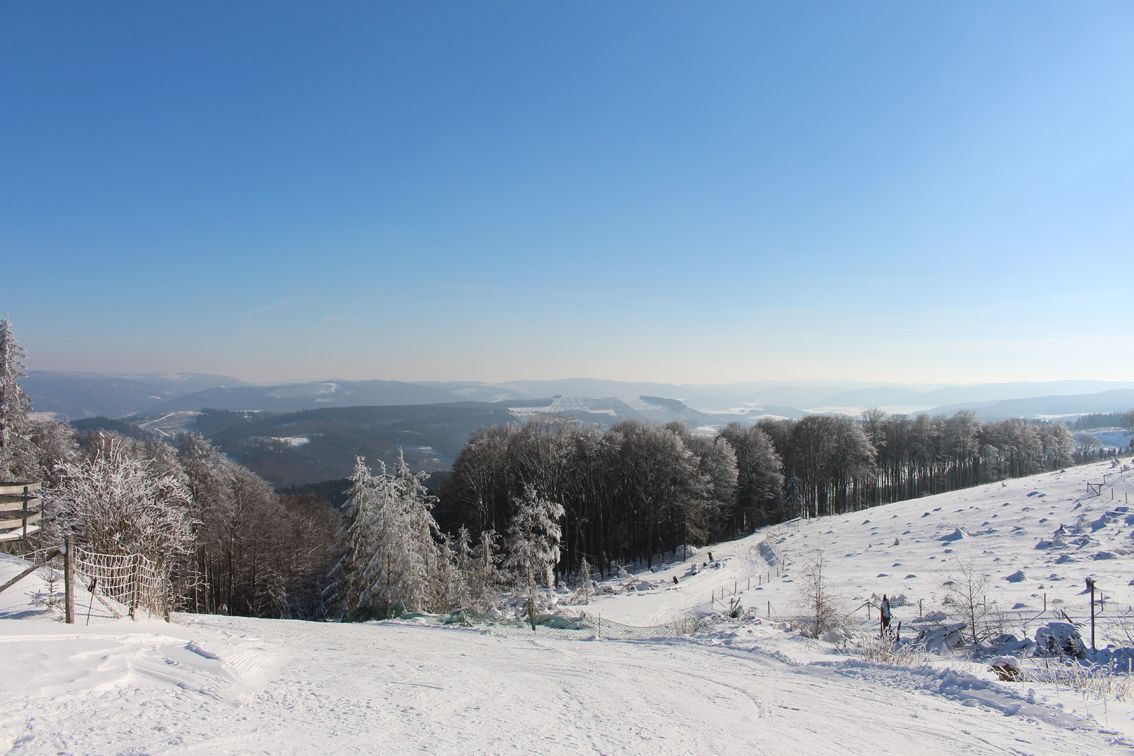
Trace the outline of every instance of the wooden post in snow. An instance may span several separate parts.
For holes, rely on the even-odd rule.
[[[65,536],[64,553],[65,613],[65,620],[67,624],[74,624],[75,620],[74,599],[74,539],[72,535]]]

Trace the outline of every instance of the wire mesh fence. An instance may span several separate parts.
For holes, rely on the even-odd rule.
[[[153,616],[167,616],[172,598],[172,585],[167,571],[141,554],[117,555],[96,553],[77,546],[74,557],[74,566],[76,574],[89,593],[107,609],[121,616],[127,614],[133,617],[140,608]]]

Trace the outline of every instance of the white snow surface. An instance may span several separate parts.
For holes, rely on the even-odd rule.
[[[439,753],[1090,753],[1134,749],[1134,708],[1127,702],[1089,701],[1072,692],[1030,684],[999,682],[985,664],[956,659],[905,668],[870,662],[827,643],[804,640],[776,617],[799,603],[793,577],[807,556],[822,548],[836,593],[850,606],[874,593],[904,593],[907,601],[894,607],[895,622],[916,618],[918,597],[934,610],[959,555],[990,573],[999,601],[1036,605],[1038,595],[1082,605],[1082,577],[1092,573],[1118,606],[1130,604],[1126,583],[1134,565],[1123,495],[1133,487],[1134,475],[1096,464],[769,530],[696,552],[685,561],[605,582],[599,589],[614,591],[578,610],[642,627],[709,610],[711,591],[731,593],[734,583],[745,606],[758,610],[762,620],[722,621],[697,636],[620,639],[613,634],[570,631],[443,627],[430,620],[348,624],[176,615],[173,623],[103,619],[68,627],[34,611],[0,622],[0,750],[13,753],[101,752],[134,753],[357,753],[425,751]],[[1086,483],[1099,481],[1110,472],[1103,496],[1085,497]],[[1038,548],[1062,523],[1065,537],[1055,545]],[[711,549],[717,566],[701,567]],[[958,530],[967,536],[953,541],[940,540]],[[0,562],[0,579],[14,566]]]

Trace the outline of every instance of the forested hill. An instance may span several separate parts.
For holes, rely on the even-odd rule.
[[[467,440],[480,428],[524,422],[527,418],[553,416],[575,420],[586,426],[603,428],[631,419],[659,425],[677,421],[692,427],[721,424],[721,418],[691,409],[679,401],[645,397],[635,400],[558,397],[497,402],[457,402],[405,405],[338,407],[283,413],[238,411],[211,409],[198,412],[182,411],[132,417],[125,421],[99,418],[76,421],[75,426],[85,430],[104,429],[135,436],[138,432],[171,438],[185,431],[200,433],[230,456],[277,486],[299,485],[347,477],[358,455],[372,462],[394,463],[401,449],[412,468],[433,472],[448,469]]]
[[[357,456],[364,456],[368,461],[392,463],[402,449],[411,468],[429,471],[447,469],[467,439],[479,428],[511,422],[516,420],[507,407],[500,404],[470,402],[458,403],[396,406],[332,408],[274,415],[208,411],[197,420],[205,428],[222,428],[206,435],[217,447],[277,486],[312,483],[349,476]]]

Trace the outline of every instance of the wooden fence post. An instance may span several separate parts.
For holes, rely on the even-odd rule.
[[[64,545],[64,572],[65,594],[65,623],[74,624],[75,620],[74,597],[74,538],[70,535],[66,535]]]
[[[25,545],[27,543],[28,529],[29,499],[30,495],[28,486],[24,486],[23,491],[22,514],[22,539]]]
[[[137,618],[137,613],[141,600],[142,590],[141,586],[143,566],[141,555],[135,555],[134,559],[135,563],[132,569],[133,583],[133,589],[131,593],[131,597],[130,618],[136,620]]]

